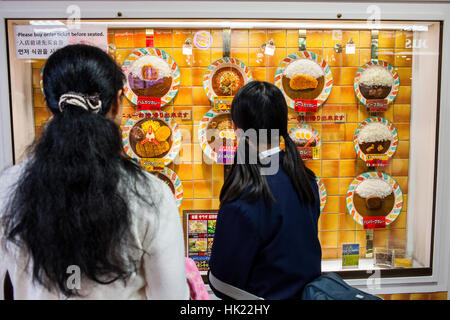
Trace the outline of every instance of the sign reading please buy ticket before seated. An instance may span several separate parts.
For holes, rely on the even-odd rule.
[[[86,44],[96,46],[105,51],[107,50],[107,30],[106,26],[79,26],[79,28],[71,28],[63,24],[61,25],[18,25],[14,26],[15,54],[16,58],[21,59],[46,59],[56,50],[67,45],[74,44]]]

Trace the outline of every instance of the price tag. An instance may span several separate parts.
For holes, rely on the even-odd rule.
[[[388,100],[384,99],[368,99],[366,102],[366,107],[368,112],[383,112],[387,111],[388,105]]]
[[[363,225],[364,229],[382,229],[386,228],[386,220],[384,216],[376,216],[372,217],[363,217]]]
[[[214,101],[213,110],[216,111],[226,111],[231,109],[232,99],[233,101],[233,96],[216,96],[215,98],[214,96]]]
[[[138,97],[136,110],[138,111],[147,110],[155,110],[160,111],[161,109],[161,98],[159,97]]]
[[[165,162],[163,158],[147,158],[149,159],[142,160],[140,161],[140,165],[147,171],[163,171],[165,166]]]
[[[298,147],[298,150],[302,160],[314,160],[319,159],[319,148],[317,147]]]
[[[217,155],[217,163],[220,164],[232,164],[233,162],[234,157],[236,153],[237,147],[233,146],[218,146]]]
[[[366,157],[366,165],[372,167],[376,167],[387,166],[388,164],[388,156],[385,154],[367,154]]]
[[[296,112],[304,112],[313,113],[317,112],[317,100],[307,99],[295,99],[294,104],[294,108]]]

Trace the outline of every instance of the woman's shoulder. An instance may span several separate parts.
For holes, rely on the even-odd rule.
[[[0,172],[0,206],[2,206],[3,202],[7,200],[11,195],[16,185],[24,171],[29,160],[27,160],[20,163],[6,168],[1,171]]]
[[[242,199],[238,199],[222,205],[219,211],[219,216],[225,217],[228,220],[238,221],[252,227],[256,229],[259,224],[259,220],[261,219],[261,215],[263,214],[264,206],[260,201],[249,201]]]
[[[27,164],[30,160],[28,159],[26,160],[21,162],[21,163],[7,167],[1,170],[0,171],[0,178],[2,182],[0,186],[4,186],[6,184],[10,182],[16,182],[19,178],[20,176],[23,172]]]

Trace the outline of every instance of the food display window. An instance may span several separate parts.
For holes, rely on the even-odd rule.
[[[317,19],[252,19],[222,18],[150,19],[126,17],[98,19],[94,16],[80,19],[79,36],[69,34],[74,31],[67,19],[42,18],[6,20],[9,103],[10,121],[12,159],[15,164],[25,159],[26,147],[40,136],[51,116],[46,108],[42,85],[42,71],[47,56],[41,51],[48,48],[48,54],[62,43],[91,42],[105,49],[123,69],[127,79],[124,91],[124,116],[121,128],[125,152],[145,169],[152,172],[169,185],[176,199],[186,238],[186,254],[194,259],[202,272],[206,271],[211,248],[221,189],[234,155],[235,136],[229,110],[233,95],[246,83],[256,80],[272,82],[282,91],[289,107],[289,131],[306,165],[317,175],[321,204],[319,237],[322,248],[322,269],[326,272],[337,272],[361,285],[375,273],[385,281],[397,284],[396,279],[435,279],[437,206],[439,122],[443,102],[441,96],[443,22],[439,19],[384,19],[369,22],[364,17],[341,20],[332,17]],[[49,32],[39,41],[36,36],[21,35],[27,32]],[[68,37],[47,35],[60,29],[69,33]]]

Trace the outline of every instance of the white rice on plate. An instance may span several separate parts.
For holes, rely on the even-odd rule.
[[[384,86],[388,87],[393,85],[393,77],[391,73],[383,67],[379,66],[372,66],[367,69],[361,73],[359,80],[360,83],[369,86]]]
[[[168,63],[159,57],[150,55],[146,55],[136,60],[132,65],[128,72],[142,79],[142,67],[147,65],[151,65],[155,69],[157,69],[159,74],[159,78],[172,77],[172,71],[169,66]]]
[[[376,196],[384,199],[392,193],[393,189],[388,183],[383,180],[375,178],[371,178],[361,182],[356,188],[355,190],[358,195],[363,198],[367,198],[372,196]]]
[[[392,133],[387,126],[381,123],[377,122],[373,122],[366,125],[360,130],[358,138],[358,143],[363,143],[381,141],[393,140],[393,136]]]
[[[283,73],[287,78],[292,79],[296,75],[305,75],[310,76],[316,79],[324,75],[322,68],[315,62],[311,60],[307,59],[298,59],[288,65],[285,69]]]

